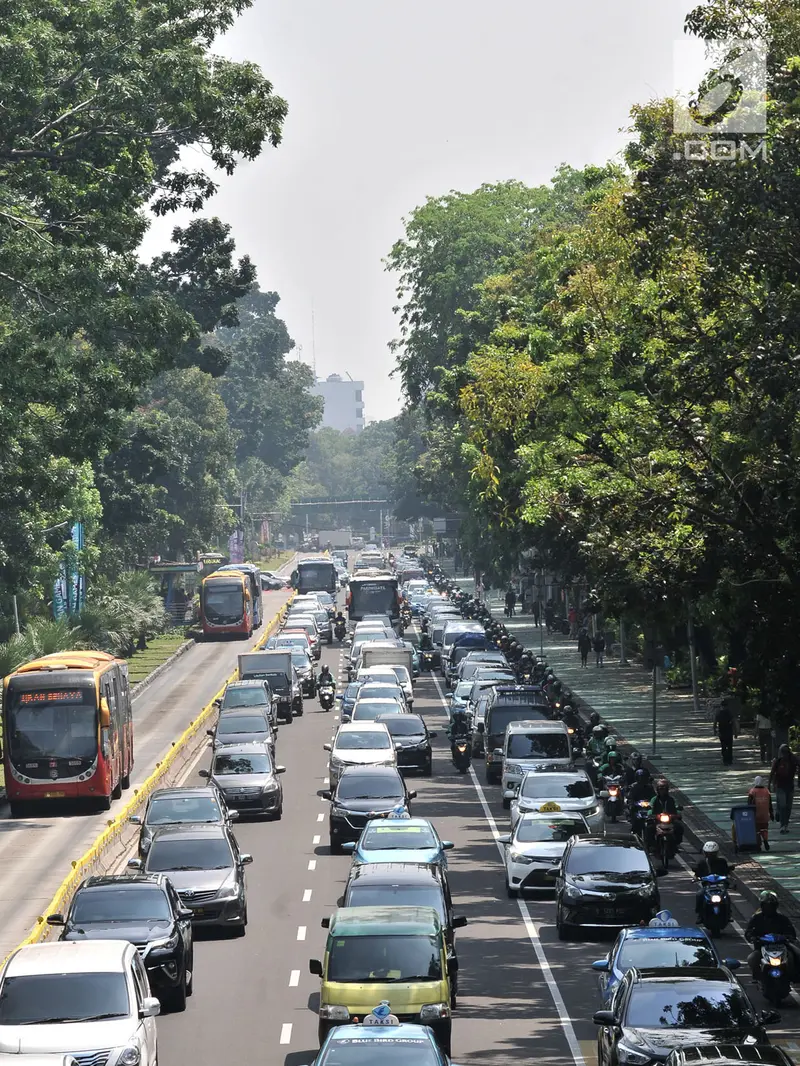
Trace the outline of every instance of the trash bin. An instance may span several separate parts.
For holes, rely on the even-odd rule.
[[[758,851],[758,839],[755,818],[755,808],[751,805],[732,806],[730,814],[732,825],[732,838],[735,851]]]

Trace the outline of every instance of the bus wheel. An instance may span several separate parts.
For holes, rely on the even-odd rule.
[[[119,799],[122,794],[122,783],[121,779],[113,789],[111,795],[111,799]]]
[[[10,818],[22,818],[27,816],[27,805],[23,802],[9,801]]]
[[[121,787],[126,790],[130,788],[131,782],[130,778],[130,774],[126,774],[122,776],[121,783]]]
[[[106,811],[110,809],[111,805],[111,796],[99,796],[98,799],[98,809],[101,811]]]

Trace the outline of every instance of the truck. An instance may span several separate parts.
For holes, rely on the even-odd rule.
[[[254,679],[265,680],[269,683],[275,705],[277,717],[288,724],[292,723],[294,714],[303,715],[303,701],[301,683],[292,662],[291,650],[279,650],[257,651],[240,654],[238,658],[238,668],[240,680]]]
[[[332,548],[349,548],[353,547],[353,542],[352,531],[349,529],[341,529],[339,530],[320,530],[318,536],[318,541],[321,548],[325,548],[329,546]]]

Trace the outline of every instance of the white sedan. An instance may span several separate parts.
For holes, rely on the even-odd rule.
[[[520,817],[511,835],[499,838],[505,845],[506,889],[509,897],[514,898],[527,889],[553,888],[556,882],[548,876],[548,872],[557,868],[570,836],[590,834],[590,829],[582,814],[554,811],[524,814]]]
[[[371,721],[360,721],[351,723],[342,724],[337,731],[333,741],[324,745],[324,750],[330,753],[329,766],[330,785],[332,789],[344,770],[352,766],[397,766],[396,745],[384,724]]]

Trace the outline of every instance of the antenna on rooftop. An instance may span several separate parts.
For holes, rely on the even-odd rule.
[[[312,321],[312,361],[314,376],[316,381],[317,375],[316,350],[315,333],[315,312],[313,296],[312,297],[311,317]]]

